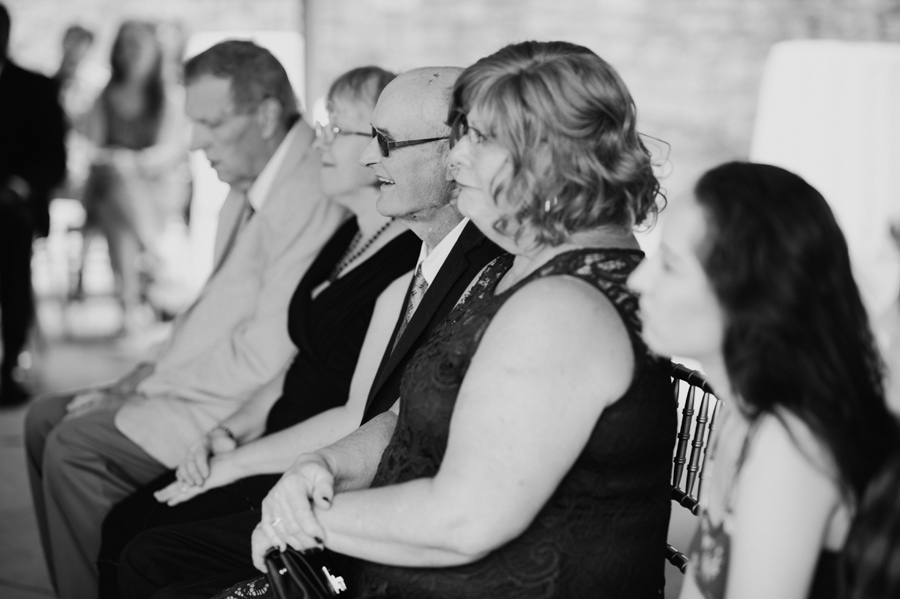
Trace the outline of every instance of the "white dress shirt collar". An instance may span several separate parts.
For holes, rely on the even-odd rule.
[[[299,120],[288,132],[274,153],[247,192],[247,198],[254,211],[259,211],[263,206],[268,196],[275,179],[281,168],[290,147],[298,133]]]
[[[451,232],[447,234],[431,252],[427,252],[427,245],[423,242],[420,252],[418,263],[422,270],[422,274],[429,286],[433,283],[434,280],[469,220],[468,218],[464,218]]]

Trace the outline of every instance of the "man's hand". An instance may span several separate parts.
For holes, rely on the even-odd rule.
[[[137,387],[143,380],[152,375],[155,369],[155,364],[150,362],[142,362],[121,378],[104,389],[110,392],[123,395],[131,395],[135,393]]]
[[[90,412],[102,409],[114,410],[121,406],[127,398],[127,396],[101,388],[86,391],[82,393],[75,395],[71,401],[66,406],[67,413],[64,419],[69,419],[81,416]]]
[[[171,507],[187,501],[209,490],[230,484],[238,480],[239,476],[233,469],[229,467],[227,458],[215,456],[209,461],[209,474],[201,485],[187,485],[178,480],[153,494],[159,503],[165,503]]]
[[[234,451],[238,443],[222,428],[214,428],[190,446],[184,460],[176,469],[176,482],[183,486],[202,486],[210,475],[210,458]]]
[[[328,463],[319,455],[314,453],[301,455],[268,494],[262,504],[262,521],[254,533],[252,545],[254,565],[264,571],[264,555],[271,546],[283,549],[287,545],[300,550],[324,546],[325,533],[313,512],[313,506],[319,509],[329,509],[334,495],[334,478]]]
[[[119,380],[109,385],[89,389],[74,396],[67,406],[67,419],[76,417],[98,409],[117,409],[128,399],[136,394],[136,389],[139,383],[152,374],[155,368],[154,363],[142,362]]]

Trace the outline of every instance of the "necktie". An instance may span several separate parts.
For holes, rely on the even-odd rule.
[[[242,202],[241,213],[237,220],[232,230],[216,265],[213,271],[213,275],[220,268],[227,258],[235,243],[242,229],[254,214],[254,210],[245,194],[242,194]]]
[[[394,347],[395,348],[405,329],[427,290],[428,284],[422,272],[421,263],[416,271],[403,321],[395,338]]]

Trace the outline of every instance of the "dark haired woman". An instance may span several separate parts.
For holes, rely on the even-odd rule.
[[[354,434],[323,450],[302,456],[263,502],[262,521],[253,536],[254,561],[259,568],[269,546],[322,546],[357,559],[344,574],[352,597],[658,597],[663,581],[663,553],[670,508],[668,477],[675,424],[667,361],[652,355],[641,340],[635,299],[624,282],[642,257],[631,228],[655,214],[658,187],[649,156],[635,128],[635,108],[629,92],[613,68],[588,49],[564,42],[528,42],[507,47],[466,69],[455,84],[450,111],[456,141],[450,167],[459,186],[458,207],[493,241],[511,253],[488,266],[470,293],[417,354],[404,374],[398,415],[373,420]]]
[[[690,565],[681,598],[729,599],[752,598],[782,599],[825,598],[837,595],[836,556],[844,545],[855,508],[871,478],[897,443],[897,426],[886,407],[882,385],[882,366],[851,269],[845,240],[824,198],[800,177],[775,166],[731,162],[709,171],[697,182],[694,199],[672,207],[659,252],[632,275],[629,284],[639,293],[645,340],[656,352],[699,359],[723,403],[709,451],[699,530],[690,553]]]
[[[189,198],[189,183],[186,129],[179,94],[165,86],[162,70],[163,54],[152,24],[142,21],[126,21],[120,27],[111,52],[111,78],[80,127],[95,146],[83,197],[89,220],[97,223],[107,240],[118,294],[123,307],[125,329],[140,324],[143,316],[140,259],[148,257],[150,264],[159,259],[159,240],[168,218],[181,218]]]

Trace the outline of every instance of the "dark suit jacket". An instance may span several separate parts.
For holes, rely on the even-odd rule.
[[[371,388],[363,418],[363,423],[390,408],[399,396],[401,379],[407,364],[414,354],[430,337],[435,328],[443,321],[471,282],[484,266],[504,251],[487,239],[470,221],[463,230],[437,275],[425,294],[393,351],[394,342],[409,300],[409,292]]]
[[[65,118],[58,101],[56,84],[50,79],[19,67],[8,60],[0,71],[0,186],[5,186],[7,179],[14,175],[20,177],[30,185],[31,193],[27,199],[28,209],[35,232],[40,235],[46,234],[49,228],[49,203],[53,189],[63,180],[66,171]]]

